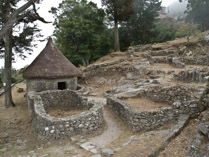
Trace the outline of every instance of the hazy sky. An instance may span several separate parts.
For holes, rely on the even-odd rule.
[[[34,51],[31,56],[30,54],[24,61],[21,59],[17,57],[15,57],[15,63],[13,63],[13,68],[18,69],[19,69],[25,66],[25,65],[29,65],[37,56],[42,50],[45,46],[47,41],[40,43],[39,41],[37,48],[34,48]],[[38,13],[48,21],[52,21],[53,23],[53,16],[47,11],[49,11],[51,7],[57,7],[58,5],[62,0],[43,0],[42,4],[38,6],[41,8],[38,11]],[[40,22],[38,22],[39,26],[39,29],[40,27],[42,31],[40,32],[46,37],[50,36],[53,34],[54,28],[52,24],[44,24]],[[163,6],[167,6],[177,0],[162,0],[162,4]],[[92,1],[96,3],[97,3],[98,7],[101,7],[101,0],[90,0]],[[0,66],[1,68],[4,64],[4,60],[2,59],[0,59]]]

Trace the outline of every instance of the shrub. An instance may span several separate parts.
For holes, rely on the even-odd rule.
[[[195,25],[190,24],[186,24],[182,26],[177,30],[176,35],[179,37],[186,37],[187,39],[188,44],[190,40],[190,36],[195,36],[199,38],[199,40],[203,39],[201,32],[202,31],[199,31]]]

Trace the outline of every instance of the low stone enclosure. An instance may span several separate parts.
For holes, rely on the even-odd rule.
[[[141,131],[150,130],[164,125],[173,122],[178,119],[180,115],[184,114],[188,114],[192,117],[196,116],[208,107],[208,103],[204,102],[201,102],[201,97],[204,93],[203,91],[198,93],[193,96],[192,91],[195,90],[189,87],[183,86],[177,85],[179,86],[168,87],[170,88],[164,88],[160,86],[153,87],[149,89],[147,89],[142,92],[138,93],[136,97],[140,98],[141,97],[145,97],[159,103],[165,103],[170,105],[170,107],[164,107],[159,110],[147,111],[138,111],[134,109],[131,105],[120,100],[114,97],[107,97],[107,106],[120,117],[129,128],[133,131]]]
[[[52,91],[46,91],[38,93],[32,92],[28,94],[28,103],[30,112],[33,119],[33,123],[34,133],[41,139],[60,139],[68,137],[79,134],[88,134],[94,132],[103,125],[104,121],[103,114],[103,109],[102,105],[87,101],[87,98],[80,96],[79,92],[68,90],[56,90]],[[46,109],[50,107],[55,107],[58,106],[69,107],[74,107],[80,109],[86,109],[86,111],[78,114],[62,118],[57,118],[47,114]]]
[[[207,68],[203,68],[202,71],[199,67],[189,68],[191,67],[186,67],[186,71],[182,71],[178,73],[180,74],[174,74],[174,79],[179,81],[190,82],[196,82],[207,83],[207,82],[209,78],[209,69]]]

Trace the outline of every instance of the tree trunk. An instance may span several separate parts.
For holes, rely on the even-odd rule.
[[[187,35],[187,42],[188,44],[190,40],[190,36],[188,35]]]
[[[120,47],[119,38],[118,26],[118,22],[119,21],[115,20],[114,33],[114,51],[117,52],[115,51],[120,51]]]
[[[85,66],[85,67],[89,65],[90,57],[91,56],[86,56],[88,57],[83,57],[82,60],[83,66]]]
[[[82,58],[83,67],[84,65],[86,68],[87,64],[86,66],[85,60],[86,59]]]
[[[88,67],[90,60],[90,58],[92,57],[88,56],[87,56],[85,60],[86,60],[86,64]]]
[[[0,33],[0,40],[4,38],[4,37],[7,33],[9,30],[13,28],[15,23],[19,20],[25,18],[23,17],[19,19],[18,18],[19,14],[23,12],[27,9],[36,1],[33,0],[31,0],[29,1],[22,6],[16,10],[11,14],[9,13],[11,12],[7,12],[6,17],[7,15],[7,21],[3,21],[7,23],[3,23],[6,24],[1,28]],[[5,7],[8,7],[9,9],[8,3],[9,5],[9,1],[6,1],[6,3]]]
[[[12,35],[12,29],[10,29],[7,34],[5,34],[3,38],[5,46],[5,58],[4,75],[4,83],[5,99],[5,107],[7,108],[11,106],[13,106],[14,108],[15,104],[13,102],[12,98],[12,94],[11,89],[12,91],[11,82],[11,77],[12,61],[12,43],[11,39]]]

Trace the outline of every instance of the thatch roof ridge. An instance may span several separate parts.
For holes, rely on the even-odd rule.
[[[55,47],[53,43],[52,38],[49,38],[48,42],[47,42],[46,46],[36,58],[25,71],[23,75],[24,78],[29,79],[42,79],[40,78],[47,79],[65,78],[77,76],[79,75],[79,72],[77,68],[60,52],[60,50]]]

